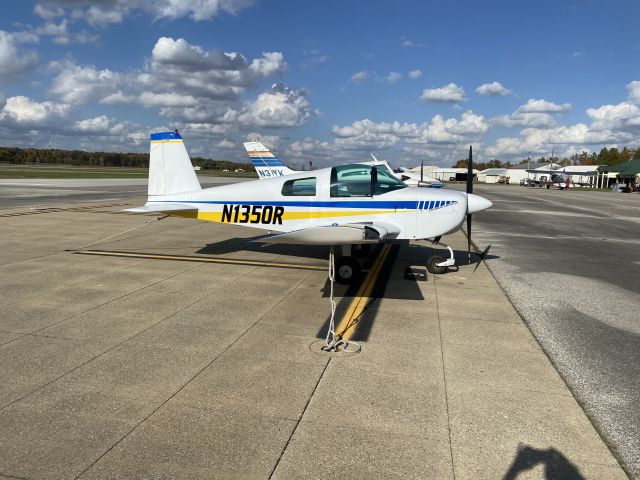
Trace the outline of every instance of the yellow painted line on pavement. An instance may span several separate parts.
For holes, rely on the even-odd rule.
[[[150,254],[134,252],[111,251],[95,250],[81,250],[73,253],[81,254],[105,256],[149,259],[183,261],[187,261],[205,263],[230,264],[269,267],[298,269],[323,271],[327,270],[327,266],[321,265],[309,265],[280,262],[272,262],[211,257],[185,256],[158,254]]]
[[[391,248],[391,244],[386,244],[379,255],[374,264],[366,276],[361,286],[335,330],[337,335],[344,340],[349,340],[355,331],[355,327],[359,321],[362,314],[367,306],[371,297],[372,292],[376,283],[382,267]]]

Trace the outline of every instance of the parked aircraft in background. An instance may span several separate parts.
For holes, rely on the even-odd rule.
[[[571,170],[571,167],[560,167],[562,168],[545,170],[537,169],[528,169],[527,172],[542,175],[538,180],[528,180],[527,185],[534,186],[545,186],[548,188],[555,186],[561,189],[577,186],[590,186],[590,182],[574,182],[573,177],[591,176],[595,175],[597,171],[595,167],[593,170]]]
[[[301,172],[289,169],[285,164],[260,142],[245,142],[244,146],[260,178],[269,178]],[[362,162],[356,162],[365,165],[370,165],[385,169],[391,174],[411,187],[426,187],[439,188],[445,185],[438,179],[424,175],[422,171],[419,175],[406,169],[393,170],[388,162],[379,160],[372,155],[374,161]]]
[[[423,170],[424,166],[422,164],[420,174],[413,172],[406,168],[402,167],[399,169],[394,170],[395,175],[402,181],[409,186],[427,186],[433,188],[440,188],[444,187],[444,183],[433,177],[424,174]]]
[[[492,203],[483,197],[470,193],[422,188],[409,188],[381,165],[350,164],[278,176],[235,184],[202,189],[194,171],[182,138],[177,132],[151,133],[148,197],[145,206],[128,210],[137,213],[160,212],[172,215],[266,230],[268,234],[256,241],[267,243],[304,244],[341,246],[341,254],[335,261],[336,280],[346,284],[356,276],[361,267],[351,255],[352,246],[406,239],[431,239],[438,244],[442,236],[460,230],[466,216],[470,243],[471,214],[490,208]],[[427,260],[427,268],[433,273],[442,273],[455,263],[452,249],[448,260],[435,254]]]

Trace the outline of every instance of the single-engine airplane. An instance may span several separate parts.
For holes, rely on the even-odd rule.
[[[538,169],[531,169],[525,170],[529,173],[542,174],[549,175],[550,180],[545,180],[541,179],[537,181],[532,181],[538,186],[545,186],[548,188],[555,186],[561,189],[572,187],[576,185],[581,186],[590,186],[590,183],[586,182],[573,182],[573,176],[594,176],[597,172],[596,168],[586,171],[573,170],[569,167],[562,167],[557,169],[542,170]]]
[[[268,178],[292,174],[301,172],[290,169],[276,156],[260,142],[245,142],[244,146],[257,173],[260,178]],[[387,171],[410,187],[423,187],[440,188],[445,185],[438,179],[423,174],[424,165],[421,165],[421,171],[419,175],[404,168],[393,170],[387,161],[378,160],[372,153],[373,161],[363,162],[356,162],[365,165],[371,165],[382,169],[386,169]]]
[[[430,239],[437,244],[442,236],[460,229],[466,216],[470,238],[471,214],[485,210],[493,205],[490,201],[472,193],[472,182],[468,183],[467,193],[444,190],[409,188],[386,169],[373,165],[349,164],[228,185],[202,189],[196,176],[182,138],[178,132],[151,133],[148,196],[145,206],[127,210],[138,213],[161,212],[165,214],[267,230],[269,234],[255,241],[268,243],[303,244],[341,246],[341,254],[335,261],[336,281],[348,283],[357,276],[360,266],[351,255],[352,246],[373,244],[405,239]],[[453,249],[441,243],[450,251],[450,259],[434,255],[427,260],[427,268],[433,273],[441,273],[455,264]]]

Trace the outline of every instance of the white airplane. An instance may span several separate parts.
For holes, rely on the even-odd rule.
[[[127,210],[138,213],[161,212],[166,214],[214,222],[233,224],[269,231],[267,235],[256,241],[268,243],[303,244],[341,246],[341,255],[335,261],[336,281],[348,283],[357,276],[361,266],[351,256],[352,246],[400,240],[432,239],[438,244],[441,236],[459,230],[466,216],[469,228],[471,215],[491,207],[492,203],[481,196],[454,191],[417,188],[409,188],[386,169],[374,165],[350,164],[204,189],[200,186],[181,136],[176,132],[151,133],[148,197],[145,206]],[[442,273],[455,263],[452,248],[441,244],[450,250],[450,259],[434,255],[427,260],[427,268],[434,273]]]
[[[595,176],[597,172],[597,165],[591,170],[572,170],[571,167],[561,167],[557,169],[550,169],[546,170],[538,169],[527,169],[525,172],[537,174],[544,174],[549,175],[550,180],[535,180],[528,182],[530,184],[548,187],[555,186],[561,189],[577,186],[590,186],[590,183],[586,182],[574,182],[573,177]]]
[[[245,142],[244,146],[257,173],[260,178],[268,178],[292,174],[301,172],[290,169],[285,164],[260,142]],[[424,175],[422,169],[420,174],[411,172],[404,168],[393,170],[388,162],[379,160],[372,154],[374,161],[364,162],[356,162],[365,165],[370,165],[385,169],[394,176],[406,184],[411,187],[422,187],[441,188],[445,184],[435,178]]]
[[[393,171],[398,178],[409,186],[427,186],[431,188],[442,188],[446,184],[435,178],[430,176],[424,175],[424,166],[422,163],[420,174],[413,172],[406,168],[402,167]]]

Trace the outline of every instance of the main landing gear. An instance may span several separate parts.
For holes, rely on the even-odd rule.
[[[339,256],[335,259],[335,281],[341,284],[351,284],[360,277],[362,271],[360,264],[356,259],[356,257],[365,258],[371,253],[371,244],[355,244],[353,245],[346,245],[340,246],[338,252]]]
[[[432,244],[436,245],[440,245],[447,248],[450,253],[450,257],[447,259],[440,255],[433,255],[428,258],[426,263],[426,267],[428,272],[434,274],[442,274],[446,272],[449,267],[455,266],[455,260],[453,251],[451,247],[440,242],[441,237],[437,237],[432,240]]]

